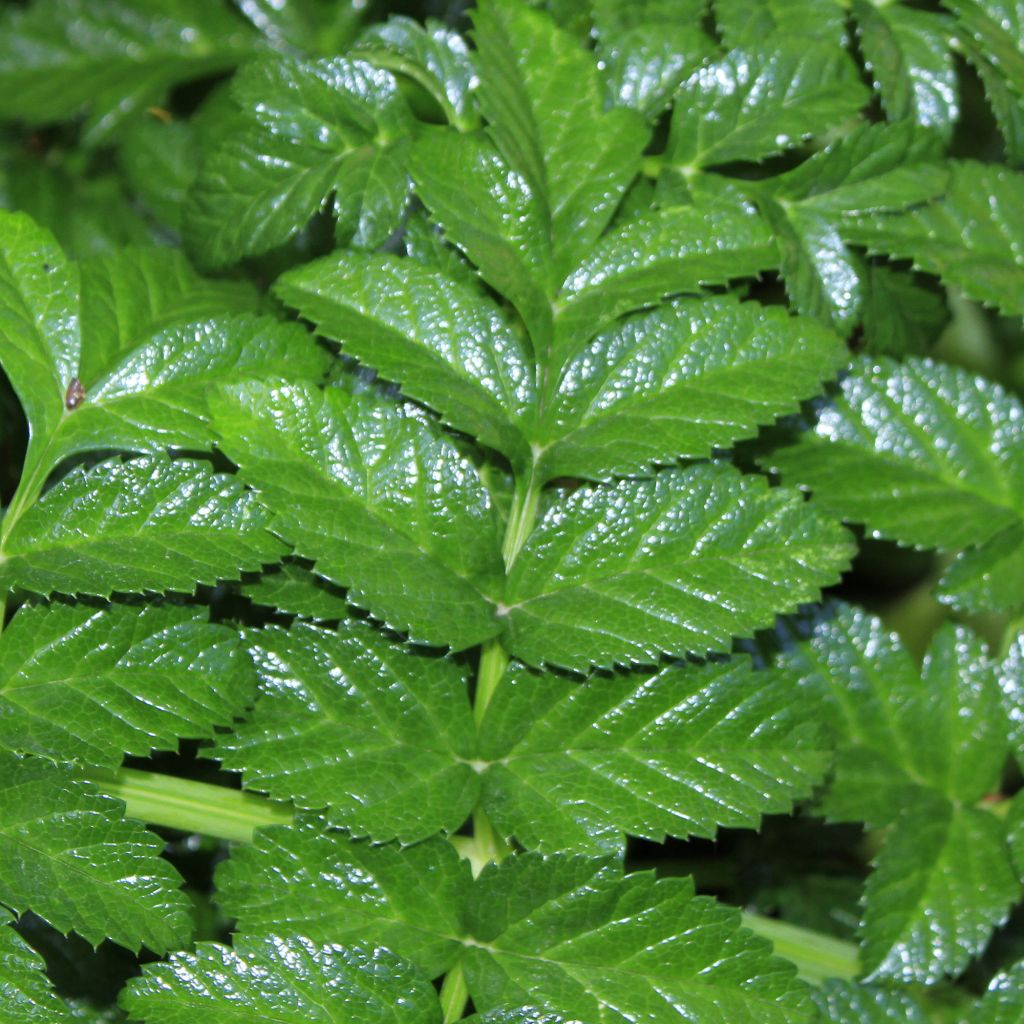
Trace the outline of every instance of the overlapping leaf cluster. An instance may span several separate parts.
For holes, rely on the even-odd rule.
[[[122,247],[102,232],[84,246],[59,216],[55,236],[23,212],[0,214],[0,361],[27,418],[29,439],[20,482],[0,524],[0,583],[14,612],[0,639],[0,904],[86,938],[171,954],[126,988],[121,1008],[136,1020],[457,1021],[469,1004],[483,1022],[794,1022],[914,1019],[919,1007],[893,984],[959,976],[1020,899],[1024,801],[997,801],[1008,756],[1021,758],[1024,650],[1011,625],[1024,609],[1024,408],[1012,392],[923,355],[947,318],[938,282],[1011,316],[1024,313],[1024,177],[1010,166],[1021,154],[1021,14],[995,0],[925,10],[899,4],[765,3],[677,0],[534,7],[522,0],[480,0],[467,33],[398,16],[355,34],[358,5],[37,2],[3,13],[0,78],[18,97],[9,115],[36,126],[82,114],[85,146],[116,146],[139,237],[181,241],[206,278],[174,247]],[[880,845],[864,894],[861,966],[871,985],[834,982],[817,991],[691,881],[623,871],[626,838],[707,837],[791,810],[799,800],[831,820],[866,824]],[[124,757],[173,749],[195,738],[250,790],[295,808],[295,824],[264,829],[218,869],[216,901],[236,922],[233,942],[192,945],[188,901],[155,838],[104,790]],[[1005,649],[991,650],[967,626],[945,626],[919,668],[876,618],[839,604],[799,617],[851,564],[857,541],[845,525],[952,556],[937,591],[954,612],[1005,616]],[[955,53],[974,65],[1005,141],[1006,163],[984,164],[945,157],[959,114]],[[74,1020],[19,934],[0,932],[0,988],[18,1021]],[[186,123],[164,118],[171,87],[251,60]],[[971,1013],[978,1024],[1020,1013],[1020,968],[1007,969]],[[43,209],[19,198],[19,157],[6,161],[0,205]]]

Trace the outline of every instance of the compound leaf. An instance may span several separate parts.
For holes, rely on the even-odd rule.
[[[259,938],[237,938],[231,948],[217,943],[200,943],[193,952],[174,953],[166,962],[146,965],[141,978],[132,981],[120,1001],[133,1018],[151,1024],[184,1024],[199,1019],[215,1024],[233,1024],[242,1017],[256,1024],[441,1024],[441,1011],[435,990],[416,968],[385,948],[314,943],[310,938],[270,935]]]
[[[88,594],[107,597],[114,591],[133,592],[175,590],[191,594],[198,583],[211,584],[276,561],[288,548],[267,530],[269,517],[235,477],[214,473],[205,463],[154,456],[104,462],[87,471],[79,468],[71,471],[16,523],[3,544],[0,574],[5,584],[40,593]]]
[[[11,750],[112,769],[119,766],[124,753],[145,757],[154,749],[176,750],[178,737],[203,738],[212,736],[215,725],[227,725],[246,708],[254,691],[253,667],[234,630],[207,622],[203,609],[166,605],[96,607],[55,603],[49,606],[23,606],[2,635],[0,649],[0,744]]]
[[[753,671],[747,658],[733,661],[669,667],[653,674],[618,674],[610,678],[595,676],[583,684],[555,675],[536,675],[514,665],[490,702],[481,730],[480,759],[493,762],[484,774],[483,806],[495,827],[530,850],[598,852],[621,850],[622,833],[662,842],[666,835],[713,837],[719,827],[757,827],[762,814],[787,812],[794,800],[808,795],[831,761],[809,717],[801,709],[799,691],[770,673]]]
[[[373,627],[352,619],[340,625],[337,632],[306,624],[259,632],[252,649],[261,685],[253,716],[220,741],[217,755],[227,768],[243,771],[245,785],[308,809],[327,808],[325,818],[356,836],[369,836],[375,841],[415,842],[441,831],[455,831],[470,815],[479,793],[479,776],[467,762],[475,755],[475,734],[463,670],[452,661],[423,654],[390,641]]]
[[[834,582],[850,558],[852,543],[842,528],[812,511],[793,491],[769,488],[763,478],[744,476],[727,465],[698,465],[680,471],[663,471],[650,480],[628,480],[612,485],[580,488],[543,517],[512,566],[501,611],[510,651],[532,665],[549,664],[574,669],[656,661],[659,656],[727,650],[733,638],[770,624],[776,614],[818,597],[820,588]]]
[[[848,218],[841,229],[847,241],[865,246],[871,253],[886,253],[895,258],[910,258],[918,269],[932,273],[976,301],[994,307],[1009,316],[1024,316],[1024,291],[1019,287],[1024,271],[1024,254],[1018,241],[1024,232],[1024,175],[999,165],[964,162],[951,164],[950,185],[945,195],[935,202],[897,212],[877,212]]]
[[[64,934],[73,930],[95,946],[107,938],[136,951],[141,944],[158,953],[186,943],[190,935],[189,901],[178,888],[180,881],[171,865],[158,856],[164,843],[138,823],[123,820],[123,803],[99,793],[92,784],[79,780],[68,768],[32,758],[20,758],[0,750],[0,901],[19,913],[31,909]]]
[[[821,507],[849,520],[867,524],[872,534],[910,545],[955,550],[986,541],[1001,530],[1019,523],[1024,512],[1024,406],[1004,389],[961,368],[913,357],[900,364],[888,358],[861,358],[854,363],[833,404],[823,409],[814,431],[803,434],[797,445],[780,450],[766,459],[788,481],[812,488]]]
[[[782,414],[796,411],[800,399],[812,396],[846,361],[845,349],[838,338],[811,320],[790,318],[780,310],[728,298],[679,300],[624,320],[596,337],[564,365],[541,441],[547,447],[542,463],[544,477],[579,476],[599,480],[643,471],[656,463],[670,463],[679,458],[706,458],[715,448],[726,449]]]
[[[472,999],[478,1010],[527,1004],[531,994],[543,993],[554,1011],[576,1020],[610,1024],[640,1019],[656,1024],[685,1019],[727,1020],[732,1024],[808,1024],[817,1016],[806,990],[786,963],[771,956],[768,943],[739,927],[739,914],[706,897],[696,897],[690,879],[655,880],[652,872],[623,877],[605,861],[525,854],[485,868],[477,882],[467,919],[476,943],[465,951],[464,968]]]
[[[919,672],[895,635],[886,633],[879,620],[853,608],[842,608],[834,618],[817,624],[809,640],[783,655],[783,663],[799,675],[805,701],[824,708],[838,745],[834,778],[821,804],[829,818],[890,827],[865,892],[863,964],[874,977],[928,983],[961,971],[981,950],[1018,897],[1020,887],[1011,866],[1006,824],[974,806],[998,786],[1007,751],[1005,714],[1000,704],[999,671],[982,643],[964,627],[944,626],[933,641]]]
[[[472,465],[428,423],[393,403],[333,388],[322,391],[296,384],[255,385],[225,389],[214,414],[223,449],[275,515],[274,529],[290,541],[300,556],[316,560],[316,572],[350,591],[348,598],[417,641],[461,649],[478,643],[500,631],[491,602],[483,594],[494,589],[503,571],[498,542],[497,517],[484,486]]]
[[[1024,12],[1015,0],[944,0],[944,4],[955,13],[957,26],[971,36],[979,48],[987,55],[993,66],[1018,98],[1024,97]]]
[[[338,58],[309,61],[282,58],[266,59],[243,68],[231,85],[242,115],[203,163],[186,216],[185,236],[205,264],[218,266],[273,249],[299,232],[335,192],[337,207],[359,244],[371,249],[382,243],[396,226],[407,199],[407,179],[400,167],[389,170],[378,163],[404,159],[405,142],[412,127],[411,116],[392,75],[365,62]]]
[[[342,343],[343,351],[355,356],[401,385],[407,394],[432,406],[453,426],[518,461],[529,455],[521,421],[532,405],[534,388],[532,356],[498,307],[487,296],[412,259],[386,255],[372,256],[341,252],[287,272],[275,285],[276,294],[317,326],[318,331]]]
[[[403,849],[396,844],[375,845],[349,839],[335,831],[326,832],[313,823],[292,827],[277,826],[258,831],[253,844],[237,848],[217,872],[218,903],[236,920],[239,934],[260,936],[276,930],[300,932],[317,942],[372,943],[386,946],[414,963],[432,979],[450,969],[460,949],[462,907],[472,883],[468,862],[461,860],[450,842],[436,837]],[[294,899],[301,889],[302,900]]]

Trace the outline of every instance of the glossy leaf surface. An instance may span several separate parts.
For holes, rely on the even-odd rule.
[[[102,607],[55,603],[49,606],[23,607],[3,634],[0,648],[0,743],[8,749],[113,769],[120,765],[123,752],[145,757],[153,749],[176,750],[178,737],[211,737],[215,725],[229,725],[251,700],[255,685],[250,661],[233,629],[207,622],[203,610],[163,605]]]
[[[381,944],[416,964],[431,978],[449,970],[458,952],[463,901],[472,882],[467,861],[461,861],[450,842],[436,838],[402,849],[395,844],[376,845],[350,840],[338,832],[323,832],[314,823],[293,827],[275,827],[258,832],[254,844],[237,849],[217,872],[219,903],[237,922],[238,933],[258,937],[276,930],[300,932],[317,942]],[[297,887],[302,887],[302,901],[293,899]]]
[[[818,516],[792,491],[768,488],[762,480],[742,476],[728,465],[700,466],[659,474],[653,479],[578,489],[541,520],[512,568],[501,612],[511,652],[531,664],[550,664],[572,669],[656,661],[660,654],[679,655],[729,649],[731,638],[770,624],[776,614],[817,597],[820,588],[834,581],[851,556],[851,540],[835,524]]]
[[[434,989],[414,967],[384,948],[318,944],[304,937],[268,936],[261,939],[237,939],[231,948],[217,943],[200,943],[192,953],[176,953],[165,963],[146,966],[141,978],[132,982],[121,1001],[134,1018],[150,1024],[188,1024],[199,1016],[212,1024],[232,1024],[243,1015],[247,1021],[293,1024],[440,1024],[441,1012]]]
[[[252,717],[218,744],[218,756],[228,768],[242,771],[246,786],[310,809],[327,808],[325,818],[356,836],[369,836],[375,841],[415,842],[441,831],[455,831],[470,814],[479,792],[478,775],[467,762],[475,754],[475,734],[463,670],[449,660],[411,651],[384,638],[377,629],[349,620],[333,631],[296,623],[290,630],[264,630],[253,647],[261,691]]]
[[[187,898],[177,887],[180,881],[172,867],[158,856],[163,843],[139,823],[122,820],[123,805],[76,778],[68,769],[34,758],[22,759],[0,751],[0,901],[17,912],[31,909],[64,934],[73,930],[95,946],[107,938],[136,951],[142,944],[158,953],[189,941],[190,927]]]
[[[73,470],[18,521],[3,545],[0,577],[6,584],[39,593],[89,594],[106,597],[115,591],[133,592],[175,590],[191,594],[197,584],[232,578],[276,561],[288,548],[268,531],[268,516],[235,477],[214,473],[203,463],[154,457],[101,463],[90,471]]]
[[[398,383],[408,395],[432,406],[452,425],[515,459],[521,459],[527,447],[521,422],[535,400],[532,355],[499,308],[484,295],[409,258],[338,253],[289,272],[278,281],[274,291],[327,336],[339,342],[344,350]]]
[[[935,203],[897,213],[869,215],[852,219],[843,228],[847,240],[867,247],[872,252],[884,252],[896,258],[911,258],[916,268],[938,275],[946,284],[959,288],[970,298],[1010,316],[1024,315],[1024,299],[1019,285],[1024,269],[1024,256],[1018,243],[1024,228],[1024,176],[1001,166],[967,162],[953,165],[948,193]]]
[[[781,471],[785,480],[813,489],[822,507],[849,520],[866,524],[873,534],[917,546],[954,550],[984,541],[1021,520],[1024,489],[1024,412],[1018,399],[993,384],[962,369],[924,359],[908,359],[901,365],[890,359],[856,360],[834,403],[823,410],[813,433],[805,433],[795,446],[778,451],[765,461]]]
[[[53,991],[45,972],[45,963],[42,957],[26,944],[10,924],[10,917],[5,910],[0,916],[3,923],[0,929],[0,997],[10,1024],[62,1024],[71,1020],[66,1006]]]
[[[797,702],[799,694],[769,673],[754,672],[746,659],[729,662],[670,667],[659,672],[596,676],[582,684],[556,675],[537,675],[513,666],[490,705],[481,730],[480,758],[493,762],[484,775],[484,807],[495,827],[527,848],[544,851],[619,852],[623,833],[662,842],[666,835],[714,837],[718,827],[756,827],[762,814],[788,810],[795,798],[808,795],[829,764],[829,754],[817,738],[810,718]]]
[[[654,464],[709,456],[714,449],[725,449],[783,413],[795,411],[800,399],[811,395],[846,362],[840,340],[811,321],[789,318],[777,310],[726,299],[679,300],[624,320],[596,337],[564,365],[541,441],[547,445],[542,464],[545,477],[572,476],[600,479],[642,472]]]
[[[258,39],[229,9],[199,0],[110,0],[98,5],[84,0],[35,1],[24,9],[10,8],[0,22],[0,88],[5,96],[4,116],[41,124],[66,119],[88,108],[93,135],[103,136],[129,115],[161,102],[171,85],[228,70],[258,50]]]
[[[316,560],[317,572],[349,590],[350,599],[393,627],[409,631],[412,640],[462,649],[499,632],[491,604],[482,594],[501,571],[495,515],[484,487],[472,466],[428,424],[393,404],[386,404],[367,394],[348,394],[336,388],[321,392],[295,384],[225,390],[215,415],[224,450],[275,515],[275,530],[290,541],[299,555]]]
[[[638,1018],[656,1024],[687,1017],[729,1020],[733,1024],[801,1024],[814,1020],[815,1012],[803,987],[783,963],[770,956],[768,943],[739,928],[738,915],[706,897],[695,897],[690,880],[670,879],[655,882],[652,872],[622,877],[608,862],[569,857],[543,858],[529,853],[485,869],[477,884],[469,920],[472,933],[481,944],[466,950],[464,965],[471,995],[478,1010],[527,1003],[531,992],[545,992],[554,1009],[578,1020],[616,1023]]]
[[[186,221],[186,236],[205,264],[218,266],[280,246],[303,228],[336,190],[336,206],[347,215],[351,232],[363,246],[374,248],[392,232],[406,202],[406,179],[400,165],[404,147],[394,145],[408,136],[412,121],[392,74],[364,63],[340,58],[311,61],[277,58],[251,64],[235,78],[232,89],[241,117],[205,161],[193,191]]]
[[[724,58],[696,71],[684,84],[675,101],[666,157],[671,166],[695,170],[738,161],[757,161],[801,144],[805,139],[823,133],[837,123],[854,117],[869,97],[850,58],[842,50],[807,46],[800,40],[773,41],[770,47],[750,51],[732,50]]]
[[[798,674],[807,700],[823,705],[834,729],[838,748],[835,776],[822,801],[822,810],[833,820],[867,822],[874,827],[891,826],[865,890],[863,961],[866,970],[879,977],[927,982],[960,970],[982,949],[1019,894],[1019,884],[1010,864],[1005,824],[974,805],[997,787],[1007,752],[1006,725],[1000,702],[999,672],[982,643],[964,627],[945,626],[937,635],[919,671],[894,634],[886,634],[879,620],[851,608],[840,608],[835,617],[817,625],[808,641],[784,655],[784,663]]]

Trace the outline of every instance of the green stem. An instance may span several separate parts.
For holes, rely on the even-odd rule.
[[[858,949],[855,944],[781,921],[744,912],[742,919],[745,926],[773,943],[775,953],[795,964],[800,977],[814,984],[819,984],[830,977],[853,981],[861,975]]]
[[[103,791],[125,802],[127,816],[157,825],[239,842],[251,842],[255,828],[276,824],[290,824],[294,819],[292,809],[255,794],[246,793],[225,787],[151,772],[122,768],[112,772],[93,772],[90,777]]]
[[[462,1019],[469,997],[468,989],[461,962],[457,962],[445,977],[440,993],[440,1001],[443,1014],[443,1024],[451,1024]]]

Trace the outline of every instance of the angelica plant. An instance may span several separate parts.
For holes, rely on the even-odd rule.
[[[1013,927],[992,943],[1022,899],[1024,731],[1024,406],[997,359],[989,379],[962,365],[949,339],[999,321],[1009,338],[1024,312],[1023,12],[1000,0],[953,0],[941,9],[897,3],[481,0],[462,18],[369,17],[360,3],[36,0],[0,11],[0,85],[9,100],[0,171],[0,362],[10,386],[8,446],[17,448],[19,406],[28,434],[0,525],[0,914],[2,1014],[15,1023],[84,1020],[545,1024],[690,1021],[765,1024],[941,1019],[945,1003],[970,1024],[1000,1024],[1024,1013]],[[810,911],[756,892],[744,912],[663,857],[660,871],[636,869],[640,843],[694,844],[818,819],[864,829],[841,892],[798,850]],[[868,538],[927,553],[933,630],[903,637],[841,585]],[[140,967],[108,1006],[65,990],[40,955],[70,934],[138,952]],[[164,847],[171,830],[218,841],[213,892],[189,891]],[[1002,151],[964,150],[962,102],[982,87]],[[214,781],[182,776],[182,740],[209,762]],[[724,844],[714,863],[740,873]]]

